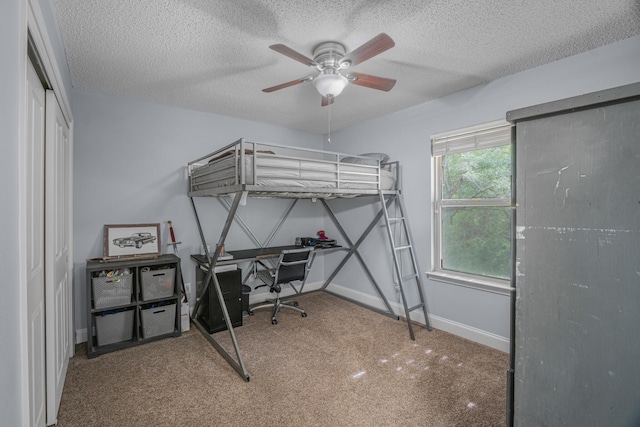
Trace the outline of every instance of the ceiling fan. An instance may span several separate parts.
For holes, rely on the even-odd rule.
[[[318,70],[318,74],[301,78],[264,89],[262,91],[268,93],[305,82],[311,81],[322,97],[321,105],[325,106],[333,103],[335,97],[339,95],[349,82],[361,86],[386,91],[391,90],[395,84],[396,80],[353,72],[345,74],[343,70],[361,63],[393,47],[395,43],[387,34],[381,33],[353,51],[346,53],[345,47],[340,43],[331,41],[322,43],[315,48],[311,59],[282,44],[268,46],[273,50]]]

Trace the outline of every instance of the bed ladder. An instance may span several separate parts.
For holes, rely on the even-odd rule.
[[[405,215],[405,209],[400,192],[394,193],[390,201],[389,206],[395,201],[397,208],[396,212],[400,215],[396,217],[390,217],[386,199],[382,189],[379,193],[392,252],[395,269],[399,290],[401,294],[406,318],[411,339],[415,340],[410,314],[414,310],[422,309],[425,320],[425,325],[427,330],[431,331],[431,326],[428,318],[426,302],[424,294],[422,278],[417,263],[407,219]],[[416,306],[409,307],[405,291],[405,284],[415,280],[420,301]],[[405,258],[407,253],[411,261],[409,274],[403,274],[401,266],[401,260]],[[398,241],[394,237],[393,225],[400,226]]]

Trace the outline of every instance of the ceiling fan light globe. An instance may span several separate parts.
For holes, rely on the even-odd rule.
[[[330,96],[335,97],[339,95],[346,86],[347,86],[348,82],[347,78],[339,74],[322,74],[313,79],[313,83],[318,92],[323,96],[326,97]]]

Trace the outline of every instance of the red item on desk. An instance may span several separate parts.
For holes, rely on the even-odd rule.
[[[317,232],[317,236],[318,234],[320,240],[329,240],[329,238],[325,235],[325,231],[324,230],[320,230]]]

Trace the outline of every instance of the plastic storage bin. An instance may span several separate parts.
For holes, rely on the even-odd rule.
[[[97,344],[99,346],[125,341],[133,339],[134,309],[129,310],[115,311],[108,311],[95,314],[95,320]]]
[[[174,295],[175,272],[175,268],[170,268],[168,269],[163,269],[143,271],[141,273],[141,296],[144,301],[162,298],[167,298]]]
[[[92,278],[92,282],[94,303],[94,308],[98,309],[115,306],[129,304],[131,303],[132,287],[132,274],[121,275],[109,277],[96,277]]]
[[[142,338],[149,338],[154,336],[166,334],[174,332],[176,321],[176,303],[174,302],[158,306],[154,305],[140,308],[142,329]]]

